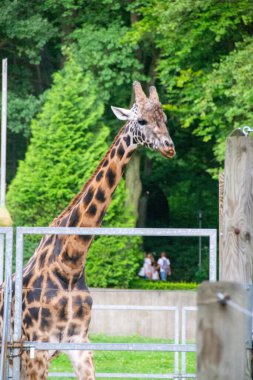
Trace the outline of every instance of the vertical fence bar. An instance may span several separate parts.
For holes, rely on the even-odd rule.
[[[186,343],[186,310],[184,306],[182,309],[182,334],[181,343],[184,344]],[[185,379],[184,375],[186,374],[186,354],[187,353],[183,352],[181,354],[181,361],[182,367],[181,365],[182,376],[182,380],[186,380]]]
[[[219,262],[223,262],[223,210],[224,190],[224,172],[221,172],[219,176]],[[222,267],[220,264],[219,268],[219,272],[221,271],[221,267]]]
[[[6,379],[7,365],[7,352],[8,334],[7,330],[8,316],[8,307],[10,294],[9,290],[10,278],[6,278],[5,280],[4,289],[4,304],[3,317],[2,338],[1,350],[0,367],[0,378],[2,379]]]
[[[215,282],[217,279],[217,261],[216,257],[217,247],[217,232],[216,230],[212,230],[210,234],[209,243],[209,281]]]
[[[182,308],[182,336],[181,343],[184,345],[188,344],[187,343],[186,333],[187,329],[187,312],[190,311],[197,311],[197,307],[191,306],[187,306]],[[183,352],[181,353],[182,357],[182,380],[185,380],[187,377],[187,373],[186,362],[187,364],[186,356],[186,352]]]
[[[11,306],[12,284],[12,261],[13,253],[12,255],[13,243],[13,228],[0,228],[0,232],[4,237],[3,232],[7,233],[6,234],[6,244],[5,267],[5,273],[4,296],[4,308],[3,317],[2,338],[2,342],[0,364],[0,373],[1,379],[8,379],[9,367],[9,360],[7,360],[7,354],[8,352],[7,347],[7,343],[10,342],[11,316]]]
[[[8,271],[7,275],[8,275],[10,279],[9,284],[9,291],[8,304],[7,311],[8,315],[7,330],[7,339],[9,343],[11,340],[11,326],[12,294],[12,274],[13,268],[12,270],[13,258],[13,228],[9,227],[7,230],[6,234],[5,249],[7,266],[6,267]],[[6,379],[9,379],[10,364],[8,359],[6,363]],[[8,349],[7,353],[10,353],[10,349]]]
[[[3,277],[4,259],[4,235],[2,234],[0,234],[0,283],[4,282],[3,281]]]
[[[176,307],[175,312],[175,344],[179,344],[179,312],[178,307]],[[180,379],[177,377],[179,374],[179,353],[177,352],[175,352],[174,357],[174,367],[175,379]]]
[[[22,288],[23,280],[22,276],[23,268],[23,234],[17,226],[16,233],[16,267],[15,290],[15,295],[14,318],[14,328],[13,341],[17,343],[20,342],[21,337],[22,309]],[[14,349],[13,368],[13,379],[20,380],[20,348]]]

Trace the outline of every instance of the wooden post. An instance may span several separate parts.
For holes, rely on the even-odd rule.
[[[226,303],[223,304],[218,301],[217,295],[222,294],[229,297],[232,302],[241,307],[247,309],[248,296],[247,292],[243,286],[237,283],[221,282],[211,283],[205,282],[199,287],[197,300],[198,308],[197,331],[197,358],[198,362],[197,375],[197,380],[241,380],[250,379],[250,377],[246,377],[244,372],[246,359],[246,350],[245,346],[247,318],[244,314]]]
[[[227,142],[225,164],[224,191],[223,212],[223,235],[222,239],[223,241],[222,254],[220,258],[220,281],[234,281],[244,283],[252,283],[252,273],[253,235],[253,139],[250,137],[228,137]]]
[[[253,267],[252,263],[253,249],[253,141],[252,137],[243,136],[240,131],[227,139],[225,163],[224,182],[224,191],[222,215],[222,243],[221,254],[219,258],[219,263],[220,281],[235,281],[241,283],[248,284],[252,284],[252,273]],[[251,380],[251,352],[247,349],[247,359],[245,365],[244,379]],[[235,331],[230,331],[231,335]]]

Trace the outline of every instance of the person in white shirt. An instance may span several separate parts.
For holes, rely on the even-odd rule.
[[[162,252],[160,256],[161,256],[158,261],[159,270],[160,272],[160,277],[162,281],[166,281],[168,274],[170,277],[171,273],[171,269],[170,260],[166,257],[166,253],[164,252]]]
[[[158,270],[159,268],[156,262],[154,262],[152,266],[152,281],[153,279],[155,281],[160,280],[159,274]]]
[[[146,279],[147,279],[151,280],[152,278],[152,269],[153,255],[151,253],[147,253],[149,254],[146,254],[146,256],[144,260],[144,270]]]

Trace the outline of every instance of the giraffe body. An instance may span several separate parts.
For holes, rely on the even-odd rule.
[[[47,235],[42,238],[39,246],[25,267],[23,273],[23,321],[22,326],[23,340],[50,342],[68,342],[83,343],[88,342],[88,330],[91,317],[92,300],[85,282],[85,258],[93,237],[89,236],[65,235]],[[52,226],[67,227],[96,227],[100,226],[115,190],[121,178],[125,167],[138,145],[143,145],[156,150],[166,157],[173,157],[175,153],[173,143],[168,133],[165,115],[162,110],[155,87],[151,87],[149,99],[142,90],[141,85],[137,82],[134,86],[136,104],[129,110],[112,107],[113,111],[118,118],[127,121],[116,137],[112,145],[102,160],[92,176],[63,212],[53,221]],[[23,352],[21,360],[22,367],[21,371],[23,380],[42,380],[47,378],[48,368],[51,358],[61,352],[36,351],[35,359],[30,359],[28,352]],[[95,380],[95,374],[92,353],[85,351],[66,351],[69,357],[79,380]]]

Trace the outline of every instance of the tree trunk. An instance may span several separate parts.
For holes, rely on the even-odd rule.
[[[128,193],[126,204],[126,207],[132,207],[136,221],[138,220],[138,209],[139,201],[142,189],[142,185],[140,177],[140,155],[137,151],[131,159],[126,169],[126,177],[125,175],[126,182],[126,186]]]
[[[140,176],[140,155],[137,151],[129,163],[126,170],[126,186],[128,193],[127,206],[133,207],[134,213],[138,226],[145,226],[146,219],[147,203],[148,200],[146,195],[140,200],[142,189],[142,184]],[[145,69],[142,74],[146,74],[150,77],[150,81],[143,86],[144,91],[148,92],[149,85],[154,84],[154,80],[155,76],[154,69],[158,54],[158,52],[153,49],[153,54],[151,59],[147,68],[147,73]],[[145,63],[145,58],[142,53],[141,49],[136,49],[135,54],[136,57],[143,66],[147,66]],[[130,20],[131,26],[138,21],[138,15],[135,13],[130,13]],[[132,93],[131,105],[134,101],[134,94]],[[147,161],[151,161],[147,158],[145,160],[145,166],[146,168]],[[131,3],[132,1],[128,1]]]
[[[147,225],[147,211],[149,196],[149,191],[145,191],[141,197],[139,201],[139,207],[138,209],[139,215],[137,223],[137,227],[146,227]],[[146,177],[151,175],[152,171],[152,161],[147,157],[145,157],[144,162],[144,169],[143,167],[144,174]]]

